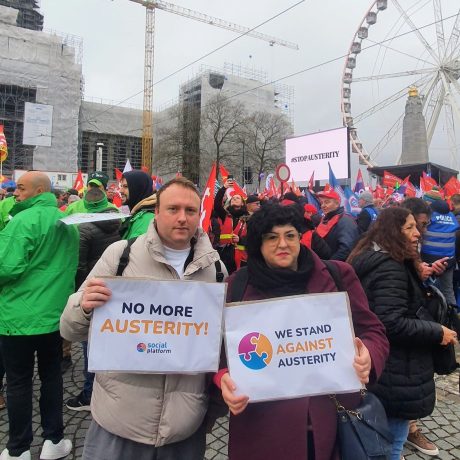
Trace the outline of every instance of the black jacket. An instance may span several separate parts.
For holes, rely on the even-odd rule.
[[[354,259],[352,263],[368,297],[370,309],[375,312],[386,328],[387,337],[390,343],[390,354],[383,373],[377,384],[370,386],[369,389],[378,396],[384,406],[388,416],[410,420],[425,417],[433,411],[435,403],[435,390],[432,351],[432,346],[441,342],[443,333],[440,324],[419,319],[422,314],[420,309],[425,305],[424,290],[411,263],[398,263],[386,253],[381,251],[367,250]]]
[[[119,228],[120,230],[120,219],[105,221],[84,223],[79,225],[80,237],[80,244],[79,261],[76,276],[76,288],[80,287],[83,282],[103,253],[108,246],[120,239]]]
[[[334,260],[345,261],[353,248],[359,236],[358,229],[354,218],[344,213],[344,208],[340,206],[337,210],[329,213],[324,217],[328,220],[337,214],[342,215],[340,219],[324,238],[330,249],[332,254],[331,254],[330,259]]]
[[[358,228],[359,233],[361,234],[366,232],[369,228],[372,222],[372,218],[370,214],[366,209],[366,208],[370,208],[377,212],[374,206],[372,205],[366,205],[368,206],[364,206],[362,210],[357,217],[356,221]]]

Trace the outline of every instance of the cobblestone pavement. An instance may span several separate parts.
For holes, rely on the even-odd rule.
[[[445,460],[460,460],[460,410],[459,377],[458,372],[446,377],[437,377],[436,381],[438,400],[436,408],[432,415],[422,420],[420,426],[429,439],[435,442],[440,452],[438,458]],[[67,460],[76,460],[81,458],[85,435],[91,420],[90,412],[78,412],[69,410],[64,406],[65,435],[72,440],[74,448]],[[212,433],[207,436],[206,460],[222,460],[227,459],[228,425],[228,418],[223,418],[218,420]],[[78,393],[83,386],[83,359],[79,344],[73,344],[73,365],[64,376],[64,400]],[[40,447],[42,442],[40,434],[38,403],[39,384],[38,377],[34,389],[34,411],[33,415],[34,441],[32,447],[32,460],[38,460]],[[1,410],[0,415],[0,448],[2,451],[6,444],[8,427],[6,410]],[[404,449],[405,460],[424,460],[432,458],[408,447]]]

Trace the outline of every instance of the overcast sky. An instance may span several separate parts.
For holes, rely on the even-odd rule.
[[[278,46],[271,47],[266,42],[248,37],[242,38],[156,86],[154,92],[154,106],[158,108],[177,98],[179,85],[199,72],[201,65],[222,67],[225,61],[267,72],[270,79],[275,80],[334,59],[334,62],[283,80],[285,84],[292,85],[295,91],[295,135],[338,127],[343,125],[340,110],[341,78],[347,52],[355,34],[367,11],[374,2],[367,0],[305,0],[296,7],[261,27],[258,31],[297,43],[301,49],[297,51]],[[129,0],[41,0],[41,10],[45,17],[45,28],[80,36],[83,40],[83,71],[85,79],[85,98],[99,98],[117,101],[128,99],[126,103],[142,107],[145,10],[142,6]],[[237,34],[156,9],[155,44],[155,81],[159,80],[237,36]],[[426,68],[432,66],[426,49],[413,34],[397,37],[409,30],[389,0],[389,8],[378,16],[377,24],[370,29],[367,46],[385,39],[395,38],[361,53],[353,76],[364,76]],[[252,27],[274,16],[299,0],[171,0],[175,4],[243,25]],[[354,117],[397,91],[405,89],[419,75],[352,85],[352,110]],[[358,131],[368,150],[372,150],[375,145],[404,111],[405,96],[387,108],[361,122]],[[413,21],[419,28],[435,21],[431,0],[399,0],[409,12]],[[445,139],[447,131],[440,129],[439,140],[430,153],[431,161],[453,166]],[[382,165],[394,163],[400,153],[400,132],[375,161]],[[443,0],[443,19],[459,11],[458,0]],[[435,30],[431,27],[422,29],[428,43],[436,48]],[[450,35],[453,19],[444,20],[446,38]]]

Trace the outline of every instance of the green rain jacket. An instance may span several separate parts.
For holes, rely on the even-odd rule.
[[[9,215],[12,208],[15,204],[15,197],[11,196],[0,201],[0,230],[1,230],[6,226],[10,219]]]
[[[139,236],[146,233],[150,223],[155,217],[154,211],[157,201],[156,194],[153,194],[138,203],[131,211],[131,216],[124,222],[120,231],[123,239],[128,240]]]
[[[66,209],[64,212],[67,215],[71,215],[77,213],[86,213],[91,212],[87,209],[84,198],[80,200],[70,204]],[[114,208],[112,212],[119,212],[119,209],[114,204],[110,203],[108,203],[107,207],[110,208]]]
[[[51,193],[44,193],[15,204],[10,213],[13,217],[6,227],[0,233],[0,335],[13,335],[17,336],[46,334],[59,330],[60,317],[68,298],[74,291],[74,280],[78,262],[79,238],[77,229],[73,226],[67,226],[57,221],[65,215],[58,209],[55,196]]]

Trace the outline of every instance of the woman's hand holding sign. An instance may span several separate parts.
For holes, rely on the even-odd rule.
[[[91,278],[88,282],[84,290],[81,302],[81,306],[84,312],[87,314],[91,313],[93,309],[99,307],[103,305],[109,300],[111,296],[111,292],[103,280],[96,278]]]
[[[362,384],[366,384],[369,383],[369,376],[371,369],[371,363],[372,363],[370,354],[367,348],[364,344],[360,339],[356,337],[354,341],[355,342],[356,352],[353,365],[357,376]]]
[[[230,373],[226,373],[222,376],[221,383],[222,397],[233,415],[237,415],[244,411],[248,404],[249,398],[246,396],[237,396],[233,393],[236,389],[236,386],[229,374]]]

